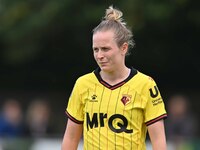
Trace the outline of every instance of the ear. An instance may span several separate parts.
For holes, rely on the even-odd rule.
[[[128,42],[127,44],[126,42],[122,44],[121,49],[123,55],[127,55],[126,54],[128,50]]]

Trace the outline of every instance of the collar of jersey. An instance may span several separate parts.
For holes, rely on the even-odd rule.
[[[131,68],[130,67],[131,71],[128,77],[124,80],[114,85],[111,85],[105,81],[101,78],[100,73],[101,70],[98,66],[98,68],[94,70],[94,73],[100,83],[106,87],[112,90],[113,90],[123,85],[127,82],[133,77],[137,74],[137,70],[132,67]]]

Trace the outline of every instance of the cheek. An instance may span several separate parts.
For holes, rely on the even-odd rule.
[[[109,56],[113,59],[117,59],[119,57],[119,53],[113,53]]]
[[[121,54],[114,54],[114,56],[113,54],[111,58],[110,58],[113,63],[121,62],[122,57]]]

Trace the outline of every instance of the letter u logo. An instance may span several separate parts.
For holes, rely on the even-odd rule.
[[[153,98],[157,97],[159,93],[157,86],[154,86],[154,92],[151,87],[149,90],[150,92],[150,96]]]

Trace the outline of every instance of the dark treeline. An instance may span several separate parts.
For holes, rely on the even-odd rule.
[[[136,45],[132,53],[126,63],[133,66],[139,70],[154,77],[162,89],[179,88],[183,89],[198,90],[200,70],[199,55],[197,42],[199,39],[200,24],[199,17],[200,19],[199,1],[185,0],[161,1],[149,0],[151,1],[131,0],[124,1],[120,0],[105,1],[87,0],[82,1],[72,0],[48,0],[43,1],[35,0],[0,0],[0,66],[1,70],[0,77],[1,89],[13,90],[17,89],[58,90],[70,90],[78,76],[91,71],[97,66],[93,59],[91,46],[92,30],[99,22],[104,13],[105,8],[112,4],[121,9],[124,13],[124,17],[133,31]]]

